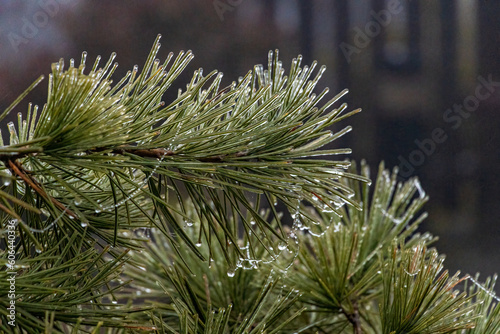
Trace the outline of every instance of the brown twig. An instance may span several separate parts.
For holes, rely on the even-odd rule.
[[[78,217],[76,214],[66,207],[60,202],[54,198],[48,195],[38,184],[38,183],[29,176],[19,162],[11,160],[8,160],[9,167],[13,170],[12,171],[22,179],[32,188],[40,195],[46,199],[51,201],[57,207],[65,212],[70,216],[76,219]]]
[[[111,153],[123,155],[127,153],[143,157],[147,157],[160,159],[166,156],[173,156],[177,154],[174,151],[162,148],[146,149],[137,149],[127,146],[111,149]],[[33,156],[44,152],[40,149],[33,152],[4,153],[0,153],[0,160],[7,164],[10,161],[14,161],[29,156]],[[247,155],[247,152],[238,152],[233,155],[219,155],[204,157],[195,158],[202,162],[222,162],[229,157],[243,157]],[[96,147],[85,151],[86,154],[91,154],[108,150],[108,148],[102,147]],[[24,171],[25,174],[29,174],[29,171]]]
[[[358,305],[356,301],[354,301],[353,304],[353,311],[349,313],[346,309],[342,308],[341,307],[342,312],[353,326],[354,334],[362,334],[361,322],[360,318]]]
[[[16,213],[12,211],[2,204],[0,204],[0,210],[1,210],[12,216],[20,221],[21,219]]]
[[[157,149],[127,149],[123,148],[125,149],[114,149],[111,153],[120,154],[129,153],[137,155],[143,157],[149,157],[161,159],[165,156],[171,156],[175,154],[174,151],[159,148]]]

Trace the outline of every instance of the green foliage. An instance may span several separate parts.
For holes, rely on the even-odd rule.
[[[62,239],[51,248],[39,254],[27,256],[20,252],[21,256],[16,260],[16,267],[8,271],[17,271],[15,283],[15,294],[20,297],[15,304],[19,314],[16,318],[16,327],[21,331],[32,333],[45,332],[49,317],[51,324],[51,333],[64,333],[63,324],[73,324],[77,327],[82,326],[93,326],[128,327],[132,328],[137,326],[137,322],[128,317],[131,313],[144,311],[139,308],[124,310],[119,306],[104,302],[103,299],[114,299],[113,294],[124,284],[111,286],[108,284],[119,277],[121,266],[126,262],[126,253],[121,254],[114,258],[107,258],[108,248],[98,252],[95,247],[85,250],[81,247],[82,241],[77,239],[76,233],[71,240]],[[6,320],[10,300],[5,292],[9,290],[8,272],[4,270],[0,273],[0,290],[3,296],[0,302],[0,315]],[[0,329],[5,332],[9,332],[13,328],[3,319]],[[71,244],[79,244],[81,252],[77,254],[71,254]],[[4,269],[6,264],[5,258],[2,259]]]
[[[496,275],[491,278],[487,278],[484,285],[478,285],[477,281],[479,275],[475,275],[477,276],[471,280],[475,284],[471,284],[467,289],[467,287],[463,290],[468,290],[468,294],[475,297],[470,299],[467,302],[474,307],[472,313],[480,316],[475,320],[475,326],[462,332],[467,334],[492,333],[496,333],[500,332],[500,307],[498,303],[498,297],[495,297],[494,293],[494,289],[497,278]]]
[[[465,278],[460,279],[457,274],[450,278],[446,271],[441,274],[443,258],[439,256],[436,251],[428,252],[424,245],[418,245],[411,249],[401,251],[393,247],[392,261],[384,269],[384,294],[380,312],[382,320],[382,328],[384,333],[451,333],[457,330],[473,327],[474,316],[466,316],[476,305],[467,303],[469,298],[465,292],[460,293],[453,288]]]
[[[187,325],[190,333],[259,333],[264,329],[273,334],[295,318],[287,313],[298,297],[298,290],[279,288],[280,278],[263,259],[267,252],[262,247],[258,249],[258,253],[251,256],[257,259],[251,260],[241,258],[236,268],[230,267],[224,260],[224,251],[218,246],[209,248],[207,243],[197,245],[201,253],[211,261],[204,262],[192,252],[185,248],[176,253],[165,236],[157,230],[150,231],[153,242],[147,244],[146,249],[141,252],[132,252],[130,266],[125,271],[127,280],[132,280],[130,287],[123,295],[134,294],[146,299],[155,310],[156,327],[167,328],[174,332],[174,328],[181,333]],[[194,217],[190,217],[193,225],[186,226],[186,233],[195,234],[200,222]],[[248,240],[240,239],[237,246],[246,252],[250,251]],[[194,212],[194,204],[185,201],[187,211]]]
[[[498,298],[492,293],[496,278],[488,278],[484,286],[466,276],[450,276],[443,269],[443,257],[430,247],[435,239],[431,235],[415,233],[425,214],[420,211],[428,199],[415,178],[398,184],[396,169],[391,173],[381,164],[372,187],[368,165],[362,162],[359,172],[355,163],[325,156],[350,153],[350,149],[325,147],[352,129],[348,126],[333,133],[330,129],[359,110],[346,112],[346,104],[330,109],[347,91],[320,105],[329,90],[315,92],[324,67],[315,72],[316,64],[301,67],[301,56],[293,60],[287,76],[277,54],[269,53],[267,69],[259,65],[231,85],[221,88],[223,75],[214,71],[205,76],[201,69],[195,71],[192,79],[173,101],[163,102],[162,97],[193,57],[190,51],[168,56],[162,64],[156,57],[160,47],[157,39],[140,73],[137,66],[115,84],[110,79],[116,68],[114,55],[99,69],[99,58],[87,73],[85,52],[77,68],[72,59],[66,70],[62,60],[54,64],[49,78],[47,102],[40,112],[30,104],[25,117],[19,112],[17,126],[9,122],[10,144],[0,143],[0,267],[0,331],[7,333],[333,333],[500,333]],[[3,120],[42,79],[38,80],[0,115]],[[8,324],[10,301],[16,302],[16,328]],[[15,298],[9,297],[11,271],[16,273]]]

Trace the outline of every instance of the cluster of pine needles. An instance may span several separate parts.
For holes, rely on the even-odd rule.
[[[347,90],[326,101],[328,89],[318,90],[317,85],[325,67],[303,66],[299,55],[286,73],[277,51],[269,53],[267,68],[259,65],[224,88],[222,73],[196,70],[190,82],[170,101],[161,100],[193,57],[191,51],[168,55],[164,63],[156,58],[160,47],[158,36],[142,69],[136,66],[115,84],[111,78],[117,66],[114,53],[103,66],[98,57],[89,71],[86,52],[77,66],[72,58],[66,68],[63,60],[53,64],[48,80],[47,103],[41,108],[29,104],[26,114],[18,113],[18,122],[8,122],[9,143],[0,142],[0,333],[170,333],[195,334],[356,333],[390,334],[445,333],[500,333],[500,308],[493,292],[496,276],[478,284],[479,276],[451,275],[443,268],[444,257],[433,248],[434,236],[416,231],[426,216],[421,209],[428,199],[417,179],[399,181],[396,169],[389,171],[381,164],[374,176],[367,165],[345,159],[350,149],[335,147],[334,141],[350,131],[351,127],[338,124],[360,110],[347,111],[347,104],[338,102]],[[38,79],[0,115],[3,121],[43,78]],[[15,293],[11,294],[11,275],[15,272]],[[15,304],[15,322],[8,306]]]

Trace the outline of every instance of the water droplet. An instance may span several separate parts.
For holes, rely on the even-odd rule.
[[[76,205],[80,205],[82,203],[82,199],[78,197],[75,197],[74,200],[74,204]]]
[[[36,249],[35,247],[35,252],[39,254],[42,253],[42,249],[37,247]]]
[[[86,227],[89,225],[85,222],[81,222],[81,224],[80,225],[85,228]]]
[[[194,245],[197,247],[201,247],[202,245],[202,243],[200,242],[198,242]]]
[[[116,304],[119,303],[115,300],[111,301],[112,304]]]
[[[278,245],[278,249],[281,251],[285,250],[287,247],[286,243],[281,243]]]
[[[8,186],[11,184],[12,174],[10,170],[6,169],[1,172],[0,176],[4,185],[4,186]]]
[[[230,277],[234,277],[235,275],[235,270],[228,270],[227,275]]]

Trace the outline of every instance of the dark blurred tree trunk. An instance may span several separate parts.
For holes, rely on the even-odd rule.
[[[500,12],[500,1],[478,1],[478,8],[479,40],[479,73],[491,73],[496,78],[500,77],[500,22],[499,18]]]
[[[350,87],[350,82],[349,67],[347,63],[344,55],[342,51],[338,45],[342,42],[349,42],[349,26],[350,26],[348,1],[342,0],[334,0],[334,11],[335,37],[334,45],[335,45],[337,54],[336,56],[337,62],[336,66],[337,66],[336,70],[339,76],[339,86],[343,88],[346,87]]]
[[[313,9],[314,1],[308,0],[299,0],[300,22],[300,41],[301,53],[304,59],[305,64],[312,62],[313,58],[313,29],[312,25]]]
[[[441,79],[440,81],[441,91],[442,111],[452,107],[455,100],[458,104],[463,97],[457,96],[457,75],[456,50],[457,12],[455,0],[440,0],[441,7],[440,11],[441,23],[441,38],[442,42],[441,63]],[[453,172],[442,181],[442,185],[444,194],[444,204],[449,207],[455,207],[456,195],[457,188],[455,180],[456,174]],[[454,153],[447,155],[446,170],[455,171],[455,158],[459,149],[458,140],[455,133],[450,133],[450,140],[447,149]]]
[[[484,222],[486,230],[496,232],[496,236],[500,235],[500,228],[498,223],[500,220],[500,211],[497,209],[500,202],[499,182],[492,182],[491,175],[498,175],[500,163],[500,134],[497,132],[500,127],[500,121],[498,115],[500,107],[500,88],[495,85],[493,96],[482,102],[481,113],[478,113],[478,123],[477,128],[482,130],[477,135],[481,137],[480,142],[486,144],[477,148],[481,157],[480,168],[478,172],[480,180],[481,197],[480,201],[481,205],[480,211],[482,215],[479,220]],[[478,1],[478,26],[479,49],[478,66],[479,74],[487,80],[490,75],[495,82],[500,81],[500,1]]]
[[[441,26],[442,44],[442,85],[441,83],[442,91],[442,96],[445,101],[451,101],[456,95],[456,50],[456,33],[457,29],[456,14],[456,7],[455,0],[441,0],[441,15],[442,22]]]
[[[263,16],[264,21],[268,22],[268,24],[270,23],[274,26],[275,21],[276,5],[276,1],[274,0],[263,0],[264,5]]]

